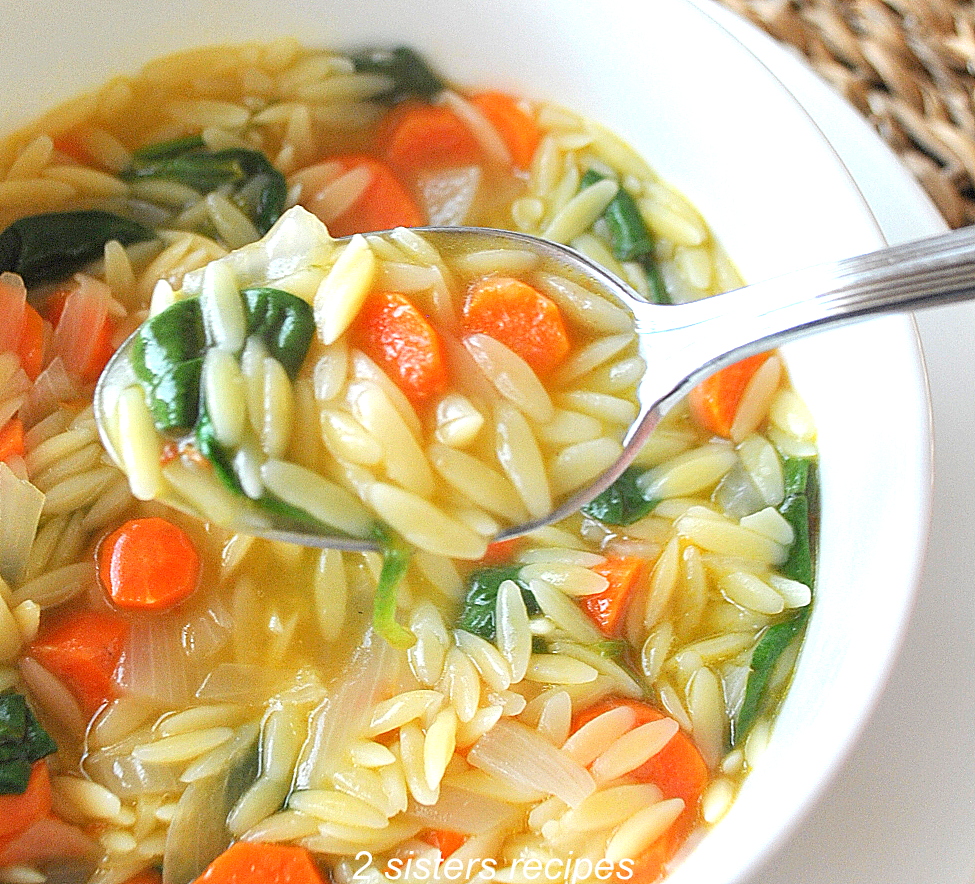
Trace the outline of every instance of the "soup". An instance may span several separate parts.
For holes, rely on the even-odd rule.
[[[259,468],[274,455],[315,474],[339,462],[327,479],[359,505],[357,479],[413,494],[402,519],[373,507],[394,540],[380,553],[309,550],[228,530],[173,511],[108,460],[93,423],[92,387],[113,350],[144,320],[191,303],[216,262],[252,269],[230,287],[240,309],[267,319],[311,307],[329,266],[277,234],[301,228],[320,244],[354,233],[388,265],[383,285],[431,316],[437,303],[416,225],[478,224],[526,231],[572,244],[655,300],[680,302],[737,286],[735,271],[696,212],[616,136],[560,107],[448,86],[410,50],[343,55],[282,43],[211,48],[160,60],[58,110],[3,142],[0,357],[3,669],[5,767],[0,862],[12,875],[45,872],[94,882],[229,880],[242,869],[289,868],[289,880],[492,879],[512,881],[657,880],[724,812],[762,749],[794,663],[811,603],[815,514],[815,431],[775,352],[722,371],[667,416],[628,471],[583,512],[515,539],[490,544],[500,525],[532,512],[516,482],[512,509],[483,506],[484,482],[464,481],[498,447],[507,419],[553,464],[566,449],[610,437],[606,406],[629,405],[640,366],[625,340],[609,358],[585,361],[569,382],[522,361],[550,398],[552,412],[525,420],[526,406],[462,370],[420,397],[360,338],[325,340],[319,317],[302,360],[261,352],[263,417],[245,438]],[[148,464],[207,475],[182,416],[170,424],[127,424],[154,453]],[[370,427],[345,391],[357,381],[407,432],[404,444],[433,457],[428,495],[380,422]],[[437,547],[440,529],[422,534],[429,500],[465,533],[463,549]],[[566,361],[600,348],[599,331],[583,323],[573,330]],[[259,500],[266,486],[248,485],[247,461],[235,457],[235,503]],[[207,358],[200,343],[145,382],[157,394],[162,376]],[[477,281],[452,268],[463,283],[445,304],[461,305]],[[513,348],[480,328],[458,336],[493,347]],[[568,492],[596,464],[582,461],[559,488]],[[290,419],[283,420],[274,380],[284,374]],[[449,478],[436,465],[462,463]]]

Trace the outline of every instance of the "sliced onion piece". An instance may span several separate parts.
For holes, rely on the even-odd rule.
[[[429,827],[450,830],[467,834],[474,834],[510,825],[519,817],[522,811],[516,806],[482,794],[477,794],[449,784],[441,784],[438,802],[428,806],[415,801],[410,802],[408,813],[426,822]]]
[[[474,744],[468,755],[468,760],[472,765],[519,787],[555,795],[571,807],[576,807],[596,789],[596,783],[590,773],[566,753],[555,746],[535,730],[515,721],[502,720]]]

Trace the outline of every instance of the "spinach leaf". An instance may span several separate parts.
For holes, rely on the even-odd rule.
[[[135,337],[131,356],[133,370],[146,392],[156,428],[162,433],[195,428],[201,452],[213,462],[223,478],[232,473],[226,457],[221,455],[207,417],[200,414],[200,387],[202,366],[208,343],[199,297],[178,301],[143,324]],[[293,379],[305,360],[314,332],[313,310],[306,302],[289,293],[273,288],[251,288],[242,292],[248,334],[260,337],[270,355],[279,360]]]
[[[163,160],[172,159],[192,150],[205,148],[205,141],[201,135],[191,135],[143,146],[132,153],[133,166],[142,166]]]
[[[638,263],[647,275],[652,300],[656,303],[671,303],[654,255],[654,239],[632,195],[621,186],[601,216],[606,224],[612,253],[618,260]],[[582,190],[607,177],[594,169],[590,169],[583,175],[580,184]]]
[[[472,571],[467,580],[467,591],[458,624],[461,628],[493,642],[497,635],[496,620],[496,607],[498,592],[501,584],[506,580],[512,580],[518,585],[530,616],[540,614],[541,610],[527,583],[519,577],[520,566],[488,567]]]
[[[815,461],[803,458],[785,457],[783,461],[785,496],[779,510],[793,528],[795,538],[786,561],[779,569],[784,576],[812,587],[815,576],[815,553],[818,506],[818,485]],[[754,648],[742,706],[732,724],[731,740],[733,745],[747,733],[767,702],[767,689],[769,680],[781,656],[803,632],[810,615],[810,606],[806,606],[765,630]]]
[[[156,234],[152,229],[110,212],[98,210],[79,210],[64,212],[52,212],[24,217],[15,221],[0,234],[0,272],[10,271],[20,275],[28,287],[65,278],[103,256],[105,244],[114,239],[124,246],[153,239]]]
[[[177,302],[144,323],[139,329],[134,339],[131,356],[133,370],[145,390],[155,425],[160,432],[192,428],[196,423],[199,413],[200,382],[206,338],[199,298],[192,298]]]
[[[637,480],[642,474],[638,468],[628,467],[611,485],[595,498],[581,508],[583,513],[606,524],[620,526],[631,525],[652,511],[659,501],[644,497],[639,487]]]
[[[176,363],[155,378],[151,384],[144,386],[147,392],[149,408],[155,425],[160,432],[165,432],[192,428],[198,420],[200,404],[200,388],[203,358],[195,358]]]
[[[305,301],[289,293],[268,287],[246,289],[241,293],[245,303],[248,335],[258,335],[264,343],[270,355],[278,360],[292,379],[296,376],[306,356],[315,332],[313,308]]]
[[[202,139],[195,136],[148,146],[135,153],[131,165],[121,173],[122,180],[135,181],[159,179],[178,182],[206,195],[220,188],[229,188],[229,196],[254,223],[260,234],[265,234],[282,213],[287,195],[286,180],[262,152],[241,148],[211,150],[205,147]]]
[[[243,496],[244,492],[234,470],[231,457],[217,438],[216,430],[205,405],[201,404],[194,430],[194,434],[198,450],[210,464],[223,485],[235,493]]]
[[[757,643],[753,652],[743,703],[736,717],[732,722],[731,739],[732,748],[746,735],[758,716],[765,703],[765,695],[769,680],[776,664],[784,652],[803,631],[808,619],[810,609],[808,606],[795,612],[787,619],[771,626],[766,629]]]
[[[141,325],[134,340],[131,353],[133,369],[139,379],[150,383],[180,362],[202,358],[206,344],[206,335],[199,298],[189,298],[175,303],[146,321]]]
[[[145,392],[155,427],[160,433],[176,435],[191,433],[198,451],[210,463],[217,478],[229,490],[243,496],[244,492],[234,468],[232,452],[219,442],[210,416],[201,397],[202,363],[209,346],[199,296],[178,301],[143,324],[136,335],[131,355],[133,370]],[[279,360],[293,379],[307,355],[314,332],[314,321],[311,306],[295,296],[274,288],[252,288],[241,292],[248,334],[259,337],[271,356]],[[256,501],[258,506],[293,524],[296,529],[330,530],[310,514],[265,491]]]
[[[815,561],[818,503],[818,475],[815,461],[804,458],[784,457],[783,462],[785,497],[778,510],[792,527],[794,532],[794,539],[786,562],[781,566],[780,571],[784,576],[812,587],[815,575]]]
[[[402,46],[391,49],[371,49],[352,55],[355,70],[359,72],[379,73],[389,76],[392,82],[391,88],[374,99],[387,104],[394,104],[411,97],[429,101],[436,97],[445,87],[445,83],[429,66],[421,55],[409,47]]]
[[[383,561],[374,597],[373,624],[377,632],[393,647],[402,648],[411,647],[416,641],[415,635],[396,620],[397,590],[409,564],[411,553],[410,547],[390,529],[378,522],[373,531],[374,537],[379,543]]]
[[[163,433],[194,427],[199,416],[200,402],[200,376],[203,369],[203,355],[206,348],[206,333],[203,326],[203,316],[198,298],[189,298],[184,301],[178,301],[142,324],[134,339],[131,354],[132,368],[146,393],[155,428]]]
[[[57,751],[57,746],[37,720],[22,694],[10,691],[0,694],[0,795],[22,794],[27,790],[32,764]]]

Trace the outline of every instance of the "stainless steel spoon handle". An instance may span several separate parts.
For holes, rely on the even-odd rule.
[[[648,383],[655,374],[656,403],[642,396],[644,413],[656,409],[663,413],[694,384],[720,367],[810,333],[876,315],[908,311],[975,298],[975,227],[966,227],[926,239],[796,271],[711,298],[675,307],[659,307],[642,303],[634,304],[644,357],[648,362]],[[670,392],[660,396],[662,375],[673,381]]]

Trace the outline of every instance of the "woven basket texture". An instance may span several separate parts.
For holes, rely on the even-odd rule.
[[[950,226],[957,227],[975,223],[975,3],[908,0],[719,0],[722,4],[759,26],[779,41],[795,49],[865,117],[925,188]]]

